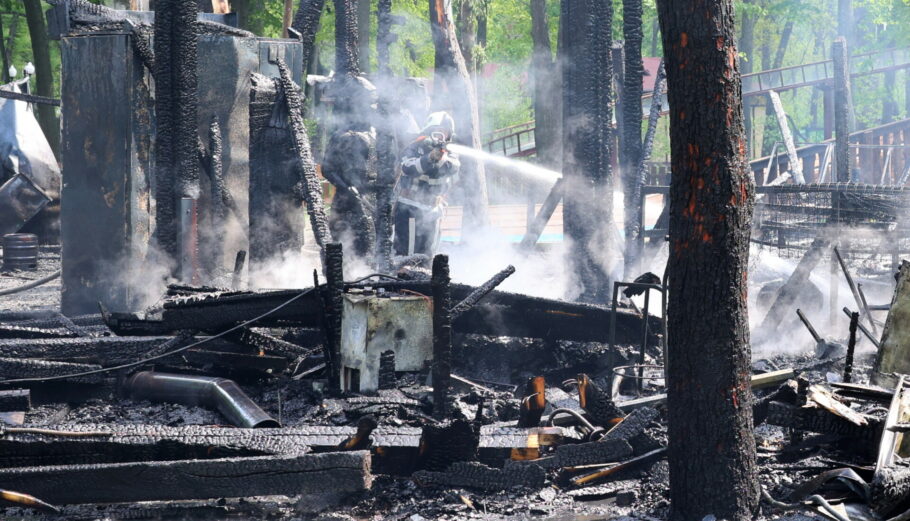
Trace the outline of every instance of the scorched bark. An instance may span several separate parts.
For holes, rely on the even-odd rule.
[[[668,411],[671,519],[687,521],[713,515],[720,519],[750,521],[758,504],[758,488],[755,477],[755,443],[752,431],[749,331],[746,303],[748,250],[753,202],[753,183],[746,164],[740,75],[737,63],[734,26],[733,0],[658,0],[658,7],[668,83],[672,169],[670,204]]]

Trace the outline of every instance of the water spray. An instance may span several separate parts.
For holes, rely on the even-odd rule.
[[[514,175],[521,180],[545,184],[549,187],[556,183],[563,175],[559,172],[550,170],[528,162],[515,160],[501,155],[495,155],[485,151],[457,144],[452,143],[445,146],[448,150],[461,156],[467,157],[502,168],[506,172]]]

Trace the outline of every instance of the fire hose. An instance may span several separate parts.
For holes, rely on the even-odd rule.
[[[58,270],[47,276],[16,287],[0,290],[0,296],[8,295],[17,293],[31,289],[40,286],[57,278],[61,275],[61,270]]]

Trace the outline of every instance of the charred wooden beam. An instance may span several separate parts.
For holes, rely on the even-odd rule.
[[[326,245],[329,241],[329,236],[322,193],[322,185],[316,173],[315,165],[305,125],[303,119],[303,104],[299,89],[292,80],[289,69],[282,59],[278,59],[278,66],[280,74],[279,83],[287,108],[288,121],[292,134],[292,144],[297,157],[297,168],[299,173],[298,190],[306,203],[311,226],[316,242],[324,257]]]
[[[0,469],[0,486],[29,493],[54,503],[98,503],[238,497],[281,494],[288,495],[338,494],[344,495],[369,489],[371,485],[369,452],[344,452],[300,455],[157,462],[139,462]]]
[[[420,438],[420,456],[419,467],[424,470],[441,471],[449,468],[452,463],[477,460],[480,441],[480,431],[479,426],[464,420],[454,420],[454,421],[436,424],[428,424],[423,427]]]
[[[304,71],[309,70],[309,65],[313,52],[316,35],[319,27],[319,22],[324,8],[325,0],[302,0],[292,22],[291,27],[299,33],[299,39],[302,45],[302,50],[303,54],[302,61]]]
[[[578,466],[616,462],[627,458],[633,454],[633,449],[628,440],[620,439],[605,441],[598,441],[567,445],[557,447],[554,455],[529,462],[529,463],[540,466],[548,470]]]
[[[30,392],[28,389],[15,389],[11,390],[0,390],[0,412],[21,411],[28,411],[31,405]]]
[[[851,182],[851,169],[852,161],[849,149],[850,115],[852,108],[850,85],[849,56],[846,39],[842,36],[835,39],[832,48],[832,55],[834,67],[834,108],[835,130],[835,163],[836,181],[841,182]]]
[[[448,256],[440,254],[435,256],[433,262],[431,283],[433,302],[432,320],[433,326],[433,350],[432,373],[433,395],[433,416],[438,419],[444,419],[448,416],[449,406],[449,396],[451,388],[451,369],[452,327],[453,317],[451,307],[451,297]]]
[[[299,193],[300,170],[294,150],[292,130],[284,113],[282,89],[278,82],[254,73],[251,77],[249,115],[249,258],[251,267],[257,266],[286,251],[298,250],[303,234],[297,216],[304,196]]]
[[[768,406],[767,422],[772,425],[825,434],[832,434],[845,437],[866,440],[876,439],[881,432],[882,426],[880,421],[869,421],[869,425],[859,426],[822,408],[814,407],[799,407],[779,402],[770,402]]]
[[[34,340],[7,340],[0,342],[0,350],[6,357],[41,359],[52,361],[86,361],[104,365],[110,365],[134,361],[145,357],[163,345],[175,348],[190,342],[189,338],[175,344],[171,337],[103,337],[97,338],[48,339]]]
[[[12,358],[2,357],[0,361],[0,378],[7,379],[58,377],[102,369],[101,366],[93,364],[83,364],[42,360],[26,358]],[[68,378],[67,381],[90,383],[96,383],[101,381],[101,375],[93,375]]]
[[[423,486],[463,487],[491,491],[504,490],[517,486],[539,489],[545,485],[546,473],[544,469],[536,465],[523,465],[507,461],[503,469],[493,468],[478,462],[456,462],[444,471],[432,471],[420,470],[413,474],[414,481]]]
[[[465,312],[477,305],[479,301],[491,292],[516,271],[514,266],[510,265],[479,286],[460,302],[451,309],[451,314],[452,320],[456,319]]]
[[[306,348],[283,340],[262,332],[249,328],[243,328],[227,335],[227,338],[240,344],[253,348],[258,351],[260,350],[282,355],[287,358],[293,359],[313,353],[313,348]]]
[[[54,329],[21,326],[15,325],[0,325],[0,339],[41,339],[64,338],[72,338],[78,336],[67,330],[62,328],[52,328]]]

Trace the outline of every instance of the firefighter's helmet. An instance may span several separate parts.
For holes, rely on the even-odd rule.
[[[444,132],[446,136],[446,140],[450,140],[454,137],[455,125],[453,118],[446,112],[440,111],[429,114],[421,134],[428,135],[435,131],[440,131]]]

